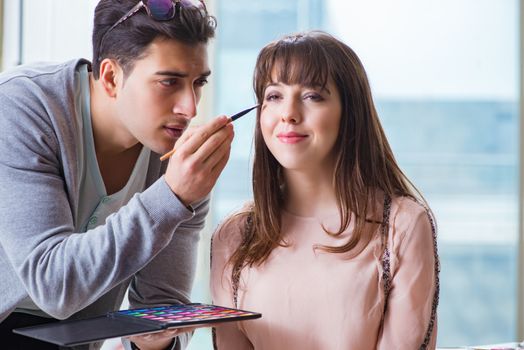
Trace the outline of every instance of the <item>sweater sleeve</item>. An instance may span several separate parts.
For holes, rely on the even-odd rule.
[[[391,288],[381,336],[379,338],[377,349],[435,349],[436,339],[436,303],[438,299],[438,262],[436,254],[436,238],[427,211],[409,199],[403,199],[405,205],[401,204],[396,215],[391,223],[392,250],[391,269],[392,273]]]
[[[199,235],[205,224],[206,215],[208,211],[209,202],[207,198],[194,206],[195,215],[189,220],[180,224],[168,245],[149,263],[134,276],[129,289],[129,301],[131,307],[136,308],[155,305],[176,304],[184,304],[189,303],[194,279],[197,262]],[[192,333],[185,333],[178,337],[174,349],[184,349],[188,344]]]
[[[232,270],[230,265],[229,260],[234,251],[239,245],[241,241],[241,231],[244,221],[238,216],[232,216],[224,221],[224,223],[217,229],[213,235],[211,250],[211,266],[210,287],[212,299],[214,304],[228,307],[234,307],[231,277]],[[243,350],[254,349],[249,340],[241,330],[237,322],[228,322],[217,326],[214,330],[213,339],[216,349],[221,350]]]
[[[207,210],[207,201],[197,208],[196,212],[189,211],[171,191],[162,177],[144,192],[135,195],[126,206],[107,218],[106,223],[86,232],[75,232],[73,219],[75,207],[64,174],[69,167],[74,165],[74,157],[65,157],[69,153],[74,153],[76,139],[68,139],[56,132],[58,121],[50,116],[53,101],[31,95],[35,91],[12,84],[0,86],[0,177],[2,181],[0,188],[0,253],[18,279],[6,283],[22,284],[26,292],[40,309],[58,319],[64,319],[94,302],[110,290],[146,267],[151,279],[140,272],[136,279],[137,300],[151,296],[154,290],[161,289],[170,282],[178,286],[165,289],[166,294],[174,292],[172,298],[185,300],[193,274],[192,268],[175,278],[170,268],[182,259],[192,260],[197,237]],[[166,280],[153,287],[153,279],[162,273]],[[191,265],[188,261],[175,268],[177,273]],[[164,255],[158,255],[166,246],[171,250]],[[168,266],[167,260],[176,256]],[[181,253],[184,248],[189,251]]]

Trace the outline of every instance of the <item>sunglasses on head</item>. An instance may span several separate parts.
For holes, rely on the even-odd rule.
[[[100,41],[100,48],[103,48],[102,44],[107,34],[120,24],[135,14],[144,7],[150,17],[157,21],[167,21],[173,19],[180,9],[181,8],[194,7],[206,10],[205,4],[203,0],[141,0],[105,32]]]

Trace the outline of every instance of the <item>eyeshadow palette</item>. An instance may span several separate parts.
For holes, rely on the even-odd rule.
[[[254,312],[230,308],[214,305],[194,303],[188,304],[163,306],[115,311],[102,316],[80,320],[64,321],[35,326],[13,329],[15,333],[63,346],[73,346],[113,338],[161,331],[170,328],[195,326],[205,324],[211,326],[216,323],[247,320],[260,318],[262,314]]]
[[[174,305],[149,308],[122,310],[108,314],[114,317],[129,317],[157,322],[166,325],[170,328],[196,324],[243,320],[257,318],[261,317],[261,314],[249,311],[229,308],[215,305],[203,304],[186,304],[182,305]]]

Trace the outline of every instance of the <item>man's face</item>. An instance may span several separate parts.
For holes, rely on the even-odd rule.
[[[116,100],[118,121],[130,141],[137,141],[156,152],[162,154],[172,149],[175,142],[187,127],[190,121],[196,114],[196,107],[201,97],[203,87],[207,82],[210,71],[208,66],[207,47],[204,43],[190,46],[174,40],[162,39],[156,39],[148,48],[144,57],[136,61],[133,69],[126,78],[124,82],[120,81]]]

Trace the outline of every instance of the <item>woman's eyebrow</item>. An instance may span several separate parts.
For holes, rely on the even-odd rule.
[[[278,82],[272,82],[268,83],[265,87],[266,88],[276,86],[282,85],[282,83]]]
[[[320,92],[324,91],[328,94],[331,95],[331,91],[328,88],[326,84],[295,84],[297,85],[301,85],[312,89],[319,90]],[[270,82],[265,86],[265,90],[266,89],[270,87],[274,87],[276,86],[287,85],[280,82]]]

